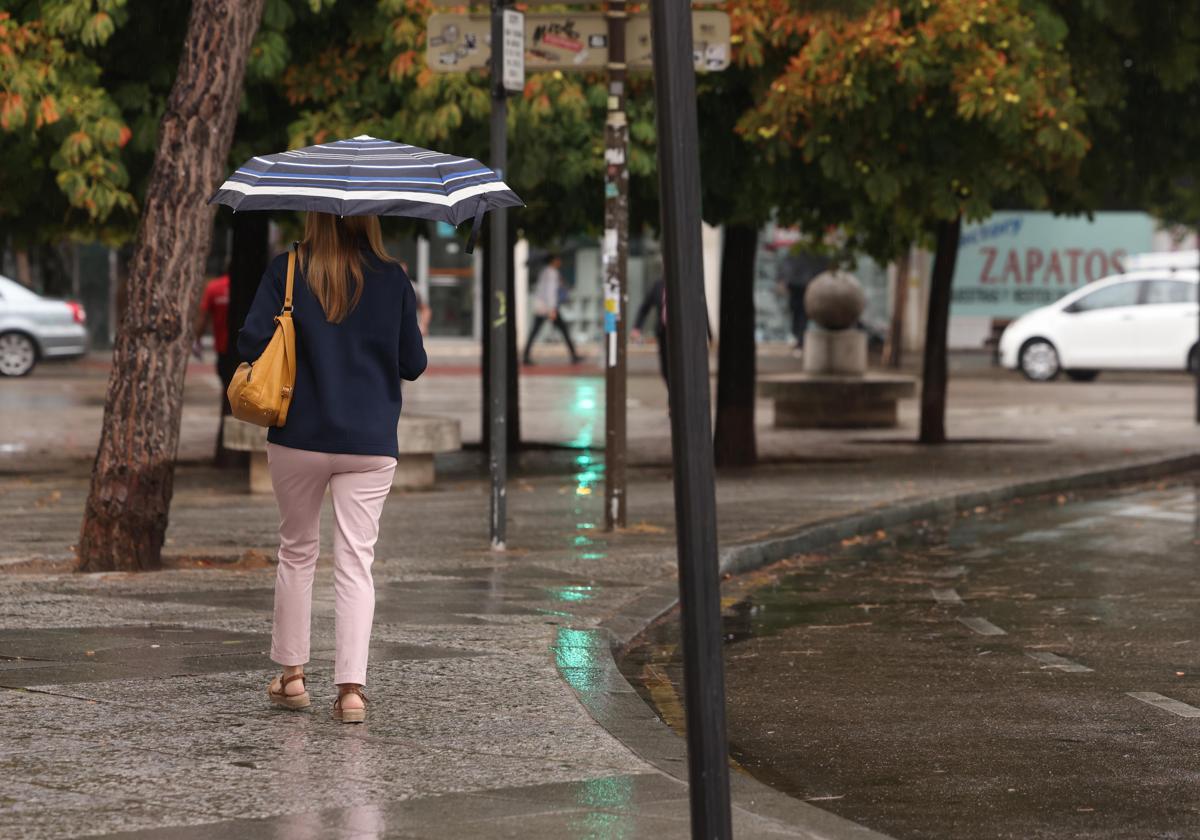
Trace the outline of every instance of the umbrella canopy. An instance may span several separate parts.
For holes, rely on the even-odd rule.
[[[459,224],[474,217],[472,244],[483,215],[489,209],[523,206],[523,202],[493,171],[476,160],[361,135],[349,140],[342,140],[250,159],[233,173],[208,201],[226,204],[235,210],[299,210],[340,215],[396,215]]]

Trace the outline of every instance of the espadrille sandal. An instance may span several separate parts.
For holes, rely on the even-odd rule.
[[[303,673],[280,677],[279,691],[275,691],[273,687],[274,681],[268,685],[268,696],[273,703],[288,709],[297,710],[307,709],[312,705],[307,689],[296,695],[288,695],[285,690],[287,685],[296,680],[300,680],[306,689],[305,677]]]
[[[333,718],[344,723],[361,723],[365,721],[367,699],[361,687],[352,685],[343,687],[339,686],[339,695],[333,706],[332,713]],[[363,708],[343,708],[342,699],[349,694],[354,694],[361,698],[363,703]]]

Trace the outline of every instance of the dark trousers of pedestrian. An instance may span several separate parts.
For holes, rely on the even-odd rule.
[[[240,363],[240,356],[236,353],[218,353],[216,362],[217,372],[222,384],[223,389],[227,390]],[[224,407],[223,414],[228,414],[232,412],[226,396]]]
[[[224,447],[223,429],[224,429],[223,417],[232,413],[226,394],[229,385],[240,362],[240,358],[237,353],[218,353],[217,358],[217,372],[222,384],[221,402],[222,406],[222,421],[218,427],[218,431],[214,461],[215,465],[219,467],[245,467],[248,463],[248,453],[230,450]]]
[[[531,364],[531,352],[533,344],[544,323],[551,320],[554,327],[558,329],[568,349],[572,363],[576,363],[579,359],[565,323],[561,316],[553,319],[545,315],[536,315],[527,341],[524,353],[524,364]]]
[[[656,333],[656,342],[661,376],[665,384],[669,387],[668,346],[668,339],[665,329]]]
[[[802,286],[789,286],[789,302],[792,315],[792,331],[798,348],[802,348],[804,343],[804,336],[807,325],[807,318],[804,300],[806,288]]]

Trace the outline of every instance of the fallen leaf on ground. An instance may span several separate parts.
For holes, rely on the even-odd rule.
[[[635,534],[660,534],[668,532],[666,528],[643,521],[619,530],[620,533]]]

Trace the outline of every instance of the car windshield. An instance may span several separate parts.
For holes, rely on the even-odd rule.
[[[1099,289],[1075,301],[1070,307],[1070,311],[1090,311],[1102,309],[1138,305],[1140,282],[1122,282]]]
[[[0,276],[0,299],[11,301],[31,301],[40,299],[38,295],[20,284],[4,276]]]
[[[1197,302],[1198,284],[1176,280],[1156,280],[1148,283],[1144,302],[1149,305],[1191,303]]]

